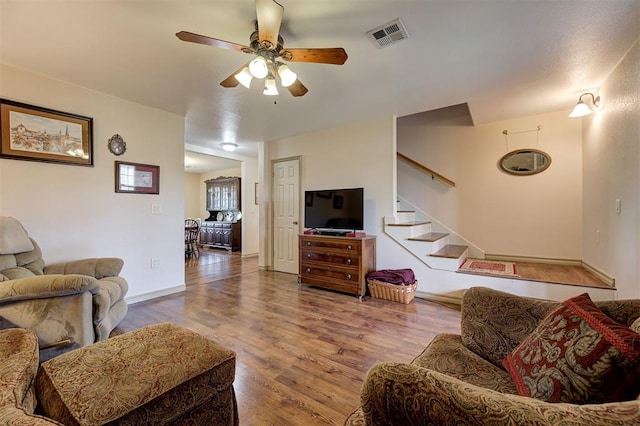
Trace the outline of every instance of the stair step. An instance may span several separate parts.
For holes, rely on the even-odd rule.
[[[390,223],[386,225],[389,226],[394,226],[398,227],[407,226],[405,227],[411,226],[415,226],[420,225],[429,224],[432,222],[426,221],[410,221],[412,222],[394,223]]]
[[[458,245],[448,245],[443,248],[437,252],[429,255],[433,257],[452,258],[459,258],[468,248],[468,246]]]
[[[446,237],[450,234],[446,233],[441,233],[432,232],[414,237],[408,238],[408,240],[415,241],[434,242]]]

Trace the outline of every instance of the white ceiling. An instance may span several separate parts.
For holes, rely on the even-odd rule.
[[[190,173],[199,174],[213,171],[238,168],[241,168],[241,162],[236,160],[205,154],[195,152],[186,150],[185,153],[185,172]]]
[[[467,102],[475,124],[570,109],[584,91],[597,88],[640,35],[640,0],[591,1],[507,0],[498,1],[306,0],[279,0],[285,9],[281,33],[287,47],[344,47],[350,57],[343,66],[292,62],[291,67],[310,91],[302,98],[293,98],[285,89],[275,98],[262,95],[257,81],[250,88],[223,89],[218,83],[251,58],[247,54],[180,41],[174,33],[184,30],[247,45],[254,27],[255,9],[253,0],[161,1],[125,0],[88,0],[46,1],[0,0],[0,60],[4,63],[185,116],[185,143],[219,152],[222,140],[238,143],[237,155],[256,156],[256,142],[274,140],[338,125],[393,115],[402,116]],[[366,31],[400,17],[411,37],[386,49],[378,49],[365,35]]]

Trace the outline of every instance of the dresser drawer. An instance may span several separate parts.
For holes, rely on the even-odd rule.
[[[351,252],[359,254],[361,250],[361,245],[359,241],[355,240],[321,239],[322,238],[310,239],[302,238],[302,249],[334,249],[351,253]]]
[[[314,262],[329,263],[333,265],[352,266],[359,266],[359,255],[356,253],[351,254],[347,253],[341,254],[319,251],[305,250],[303,247],[301,261],[306,262]]]
[[[326,283],[327,280],[336,281],[340,281],[348,283],[353,283],[354,286],[357,286],[360,280],[358,268],[337,268],[321,267],[310,263],[302,262],[301,269],[302,281],[309,284],[320,283]]]

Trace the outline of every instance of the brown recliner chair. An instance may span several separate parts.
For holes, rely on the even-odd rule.
[[[127,280],[118,276],[123,266],[123,260],[116,258],[93,258],[55,264],[45,266],[41,251],[35,240],[29,238],[26,231],[16,219],[0,216],[0,328],[16,326],[33,330],[37,335],[41,349],[40,358],[45,360],[75,348],[82,347],[108,338],[110,333],[127,314],[127,305],[124,298],[128,290]]]

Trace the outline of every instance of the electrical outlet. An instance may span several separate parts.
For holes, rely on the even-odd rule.
[[[620,214],[621,212],[621,201],[620,199],[616,199],[615,202],[615,210],[616,214]]]
[[[159,258],[152,258],[151,261],[151,269],[155,269],[159,268],[161,263]]]
[[[152,204],[151,209],[151,213],[154,214],[161,214],[162,212],[162,206],[159,204]]]

